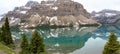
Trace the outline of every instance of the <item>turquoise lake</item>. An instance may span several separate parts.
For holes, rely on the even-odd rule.
[[[74,28],[70,27],[60,28],[50,29],[52,28],[46,28],[42,29],[40,28],[36,28],[38,29],[40,34],[43,36],[44,40],[45,47],[47,51],[53,54],[102,54],[103,49],[106,42],[110,33],[108,32],[113,31],[114,31],[116,35],[117,37],[118,35],[118,39],[120,42],[120,26],[102,26],[100,27],[86,27]],[[32,34],[31,33],[35,30],[33,29],[17,29],[13,28],[12,30],[13,38],[16,42],[18,44],[20,43],[21,35],[24,31],[27,35],[28,40],[30,40]]]

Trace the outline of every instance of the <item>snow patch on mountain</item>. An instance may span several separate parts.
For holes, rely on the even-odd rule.
[[[26,11],[20,11],[20,13],[25,14],[28,12]]]
[[[31,7],[24,7],[24,9],[31,9]]]
[[[51,9],[56,10],[58,9],[58,7],[54,7]]]
[[[79,20],[79,23],[84,24],[82,25],[88,24]]]
[[[108,17],[118,15],[114,13],[105,13],[105,17],[106,15]]]
[[[54,20],[58,21],[57,20],[57,16],[52,17],[50,18],[50,22]]]
[[[102,14],[95,14],[95,17],[97,17],[101,15]]]
[[[43,5],[50,6],[55,5],[53,4],[45,4]]]

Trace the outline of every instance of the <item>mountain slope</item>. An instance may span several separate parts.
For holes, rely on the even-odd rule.
[[[84,9],[83,5],[77,2],[75,2],[71,0],[59,0],[55,1],[53,0],[50,0],[46,1],[41,1],[41,3],[39,3],[35,1],[29,1],[25,6],[17,7],[12,11],[10,11],[5,15],[10,18],[10,21],[15,21],[10,23],[13,25],[15,25],[17,24],[21,27],[33,27],[45,25],[54,26],[68,26],[73,25],[74,27],[82,25],[95,24],[99,24],[94,20],[93,20],[90,14]],[[13,23],[15,22],[17,21],[17,23],[15,24]]]

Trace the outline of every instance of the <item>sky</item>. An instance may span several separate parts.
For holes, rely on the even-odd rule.
[[[120,0],[73,0],[80,3],[81,3],[88,12],[97,11],[97,12],[103,10],[104,9],[108,9],[119,10],[120,12]],[[0,0],[0,15],[4,13],[8,13],[7,12],[14,9],[14,7],[24,6],[27,2],[27,1],[31,1],[29,0]],[[40,2],[42,0],[30,0],[32,1],[36,1]]]

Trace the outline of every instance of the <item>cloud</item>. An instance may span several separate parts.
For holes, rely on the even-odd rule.
[[[120,9],[119,5],[120,7],[120,2],[119,4],[120,0],[74,0],[77,1],[80,3],[84,5],[85,9],[86,9],[90,12],[94,10],[97,11],[99,11],[103,9],[107,9],[120,10]]]

